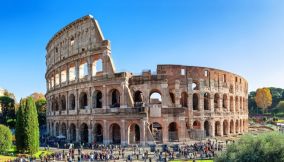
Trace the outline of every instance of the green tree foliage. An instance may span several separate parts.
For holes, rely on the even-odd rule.
[[[12,144],[12,134],[9,128],[3,125],[0,125],[0,152],[4,152],[11,148]]]
[[[25,148],[26,148],[26,146],[24,142],[24,137],[25,139],[24,132],[24,114],[26,109],[25,108],[26,102],[25,104],[26,100],[21,100],[20,103],[20,105],[17,112],[16,129],[15,135],[16,141],[16,146],[18,151],[20,152],[24,152]]]
[[[0,102],[2,110],[2,114],[1,123],[5,125],[7,125],[11,128],[14,128],[15,124],[16,113],[15,112],[15,100],[12,98],[8,96],[1,96],[0,98]]]
[[[39,126],[42,126],[46,124],[46,108],[47,102],[45,98],[43,97],[45,96],[38,98],[37,97],[37,101],[35,98],[35,102],[38,114]]]
[[[16,134],[17,145],[18,151],[20,151],[24,153],[27,152],[33,154],[37,152],[39,148],[39,127],[37,113],[36,106],[34,101],[32,97],[28,97],[26,100],[22,101],[17,115],[19,121],[17,120]],[[22,124],[18,123],[22,121]],[[24,133],[19,133],[22,131]]]
[[[284,135],[275,132],[271,132],[271,133],[262,134],[257,136],[249,135],[244,136],[237,142],[228,146],[226,151],[222,153],[219,157],[214,160],[217,162],[277,162],[284,161]]]

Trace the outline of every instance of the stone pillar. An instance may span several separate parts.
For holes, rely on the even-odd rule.
[[[69,82],[69,76],[70,78],[69,74],[70,76],[69,71],[69,64],[67,62],[66,69],[66,83],[68,86]]]
[[[122,145],[126,145],[127,143],[126,131],[127,129],[125,127],[125,120],[123,120],[125,119],[121,120],[121,143]]]
[[[81,137],[80,139],[80,133],[79,132],[80,130],[77,125],[76,130],[76,141],[79,142],[80,142]]]
[[[88,80],[91,80],[92,78],[92,62],[91,57],[90,55],[87,59],[88,75]]]
[[[223,126],[223,120],[220,120],[220,136],[223,137],[223,131],[224,133]]]
[[[211,112],[212,113],[214,113],[215,110],[216,112],[215,107],[214,98],[214,94],[210,94],[210,100],[209,98],[210,106],[209,104]]]
[[[211,120],[210,124],[210,128],[211,128],[209,133],[211,137],[215,137],[215,121],[213,120]]]
[[[108,96],[107,89],[105,85],[103,85],[103,89],[102,93],[103,93],[102,99],[103,99],[102,103],[103,105],[103,109],[107,109],[108,107]]]
[[[66,126],[66,137],[67,141],[70,141],[70,133],[69,126],[70,128],[69,122],[67,119]]]
[[[162,97],[161,95],[162,101],[162,106],[163,108],[167,108],[169,104],[168,105],[169,102],[168,97],[167,97],[169,92],[168,91],[168,84],[166,83],[162,83],[161,86],[162,90],[161,88],[162,93],[161,91],[162,95],[161,93]]]
[[[223,96],[220,94],[219,94],[218,107],[219,112],[223,112]]]
[[[185,142],[186,140],[186,131],[187,133],[185,118],[180,118],[179,123],[180,127],[179,125],[179,131],[178,136],[179,134],[179,142]]]
[[[103,120],[103,143],[105,144],[109,144],[110,142],[108,134],[109,130],[109,128],[107,126],[107,121],[105,120]]]
[[[146,122],[143,118],[143,120],[141,120],[142,126],[142,130],[140,134],[141,138],[141,139],[140,142],[141,140],[140,145],[141,143],[144,147],[146,144],[147,139],[146,134]]]
[[[163,134],[162,132],[163,139],[163,143],[167,143],[169,138],[168,131],[168,123],[169,125],[168,121],[165,121],[164,119],[164,123],[162,129]]]
[[[199,102],[198,100],[199,104],[199,109],[202,115],[204,115],[204,94],[205,93],[201,92],[199,94]]]
[[[179,80],[175,80],[175,91],[174,89],[175,95],[175,105],[173,106],[178,107],[182,107],[181,102],[180,104],[181,97],[181,93],[179,89],[180,89],[180,81]]]
[[[75,78],[76,82],[79,82],[79,63],[77,60],[75,63]]]
[[[125,81],[121,84],[122,90],[120,98],[120,108],[127,108],[126,95],[126,91],[125,93],[127,84],[126,82],[128,81]]]

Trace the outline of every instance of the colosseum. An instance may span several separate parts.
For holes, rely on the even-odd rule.
[[[110,41],[105,39],[97,21],[91,15],[87,15],[69,24],[54,35],[46,46],[46,61],[47,69],[46,74],[47,90],[46,97],[48,102],[47,109],[47,131],[50,136],[64,136],[68,141],[73,142],[113,144],[119,144],[123,145],[136,144],[145,145],[155,143],[185,142],[195,139],[199,139],[236,136],[248,132],[248,83],[243,77],[226,71],[211,68],[179,65],[157,65],[156,72],[144,71],[138,76],[130,72],[116,72],[115,65],[112,57]]]

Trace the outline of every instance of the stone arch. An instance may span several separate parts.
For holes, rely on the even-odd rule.
[[[193,110],[199,110],[199,97],[197,93],[194,93],[193,96]]]
[[[74,94],[70,94],[69,97],[69,106],[70,110],[75,110],[76,105],[76,101],[75,96]]]
[[[208,137],[210,136],[210,125],[209,121],[206,120],[204,123],[205,136]]]
[[[79,101],[80,109],[88,109],[88,96],[86,92],[81,92],[80,94]]]
[[[94,142],[97,144],[102,144],[103,142],[103,137],[104,139],[103,134],[103,128],[101,124],[97,123],[94,125]]]
[[[221,126],[220,121],[216,121],[215,124],[215,136],[221,136]]]
[[[182,92],[181,95],[180,103],[182,107],[188,107],[188,94],[186,92]]]
[[[72,123],[71,123],[69,127],[70,140],[71,142],[75,142],[76,140],[76,125]]]
[[[65,123],[62,123],[61,126],[61,135],[65,136],[66,139],[67,137],[67,127]]]
[[[138,124],[134,123],[132,124],[128,127],[128,134],[129,144],[139,144],[141,139],[140,134],[140,128]]]
[[[102,106],[102,92],[98,90],[96,90],[95,92],[94,90],[93,97],[93,108],[102,108],[103,104]]]
[[[81,141],[81,143],[87,144],[89,142],[88,138],[89,134],[88,125],[86,123],[82,123],[80,127],[80,131],[81,135],[80,133]]]
[[[227,124],[229,124],[227,120],[224,120],[223,123],[223,135],[229,135],[229,125]]]
[[[234,100],[233,96],[230,96],[230,111],[233,112],[234,110]]]
[[[60,101],[61,109],[62,111],[66,111],[66,99],[65,95],[63,95],[60,97]]]
[[[199,90],[200,89],[199,86],[199,82],[197,81],[193,81],[192,86],[192,90]]]
[[[176,122],[173,122],[169,124],[168,129],[169,142],[174,142],[178,141],[178,127]]]
[[[223,94],[222,105],[223,109],[227,109],[228,107],[228,98],[227,94]]]
[[[201,123],[197,120],[193,122],[193,129],[201,129]]]
[[[116,89],[112,89],[110,92],[110,107],[113,108],[119,108],[120,106],[120,92]]]
[[[230,134],[233,134],[234,132],[234,121],[232,119],[230,122]]]
[[[156,122],[154,122],[154,123],[150,125],[150,130],[154,139],[154,141],[158,143],[162,143],[163,141],[163,129],[160,123]]]
[[[149,97],[150,104],[162,104],[162,93],[158,90],[152,90]]]
[[[237,135],[239,132],[239,121],[237,119],[235,122],[235,131]]]
[[[214,109],[216,110],[220,108],[219,99],[220,101],[220,96],[217,92],[214,96]]]
[[[60,134],[60,127],[59,123],[56,123],[55,134],[57,136],[61,135]]]
[[[134,107],[142,107],[143,105],[143,101],[144,101],[143,97],[143,93],[141,91],[137,90],[136,92],[135,90],[134,97]]]
[[[94,60],[92,64],[92,76],[97,76],[101,75],[103,70],[103,66],[102,59],[96,59],[98,60]]]
[[[111,142],[113,144],[121,144],[121,130],[120,126],[116,123],[114,123],[110,125],[110,130],[109,128],[110,132],[110,136]]]
[[[204,95],[204,110],[210,110],[210,95],[207,91]]]

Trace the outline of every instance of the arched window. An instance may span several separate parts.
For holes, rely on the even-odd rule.
[[[80,102],[79,100],[80,104],[80,109],[88,109],[88,98],[86,93],[84,92],[83,91],[80,95]]]
[[[60,97],[61,99],[60,98],[61,105],[60,103],[61,107],[61,110],[64,111],[66,110],[66,99],[64,95]]]
[[[134,94],[134,106],[137,107],[142,107],[143,105],[143,96],[142,92],[138,90],[138,92],[137,90]]]
[[[97,90],[93,93],[93,108],[102,108],[102,92]]]
[[[76,105],[75,99],[75,95],[73,94],[72,93],[69,97],[69,104],[70,110],[75,110],[75,103]]]
[[[199,108],[198,109],[199,105],[199,98],[197,94],[195,92],[193,95],[193,110],[198,110]]]
[[[201,125],[199,121],[194,121],[193,124],[193,129],[201,129]]]
[[[100,58],[99,60],[95,60],[92,65],[92,76],[95,76],[101,74],[103,70],[103,69],[102,65],[103,67],[102,61]]]
[[[228,98],[226,94],[224,94],[223,97],[222,107],[225,109],[229,108],[228,107]]]
[[[170,92],[170,96],[171,98],[172,104],[175,104],[175,97],[174,93]]]
[[[210,94],[209,93],[205,93],[204,96],[204,110],[209,110],[210,108],[209,104],[210,102]]]
[[[188,94],[186,92],[182,92],[181,96],[180,103],[182,107],[188,107]]]
[[[118,90],[114,89],[111,91],[111,103],[110,107],[113,108],[119,108],[120,106],[120,94]]]
[[[178,140],[178,130],[176,122],[173,122],[169,124],[168,130],[169,142],[177,142]]]
[[[162,103],[162,99],[161,94],[159,91],[152,91],[152,93],[150,93],[150,104],[161,104]]]

